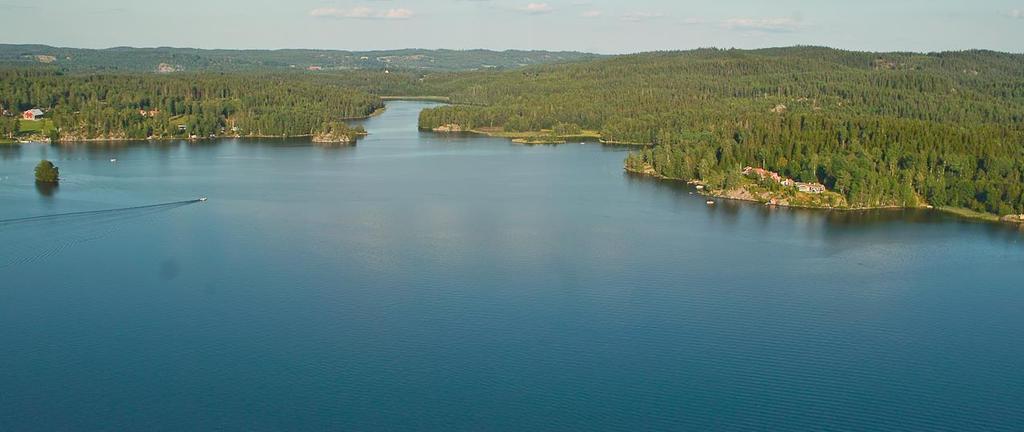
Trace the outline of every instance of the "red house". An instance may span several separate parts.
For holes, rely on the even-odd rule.
[[[23,112],[23,118],[26,120],[30,120],[34,121],[39,119],[44,115],[43,111],[37,108],[31,109]]]

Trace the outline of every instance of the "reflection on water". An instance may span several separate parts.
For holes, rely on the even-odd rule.
[[[853,232],[868,229],[873,226],[882,229],[900,229],[910,224],[938,224],[953,229],[960,226],[973,232],[979,231],[998,239],[1011,242],[1019,242],[1023,240],[1024,224],[999,223],[965,218],[935,209],[896,209],[840,210],[795,208],[719,198],[711,198],[716,205],[706,207],[708,214],[727,222],[736,222],[741,215],[752,215],[763,222],[776,221],[780,218],[798,220],[821,227],[825,234],[842,236],[847,232],[836,228],[844,227]],[[637,185],[644,188],[652,188],[676,199],[690,201],[706,199],[694,187],[684,182],[661,179],[625,172],[621,175],[627,183]]]
[[[51,197],[55,195],[59,189],[59,183],[55,182],[39,182],[35,182],[35,187],[40,196],[47,197]]]
[[[11,160],[19,158],[21,154],[21,144],[0,144],[0,159],[5,160]]]

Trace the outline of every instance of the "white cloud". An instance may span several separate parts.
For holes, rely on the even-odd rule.
[[[801,27],[801,21],[791,18],[734,18],[723,21],[722,25],[728,29],[750,31],[775,32],[787,32],[794,31]]]
[[[365,7],[355,7],[348,9],[343,9],[327,7],[313,9],[308,13],[312,16],[319,17],[345,19],[407,19],[412,18],[415,14],[412,10],[401,8],[396,8],[381,10]]]
[[[413,11],[408,9],[402,8],[396,8],[394,9],[389,9],[384,15],[385,18],[394,19],[406,19],[411,18],[415,15]]]
[[[521,11],[530,14],[543,14],[552,12],[553,8],[549,4],[545,3],[530,3],[518,9]]]
[[[603,11],[597,10],[587,10],[589,11],[585,11],[580,15],[583,17],[590,18],[594,18],[602,16],[604,14]]]
[[[1015,9],[1015,10],[1010,11],[1009,15],[1013,18],[1018,19],[1024,19],[1024,10],[1019,9]]]
[[[664,14],[659,12],[630,12],[622,15],[621,18],[624,21],[633,22],[637,22],[664,17]]]

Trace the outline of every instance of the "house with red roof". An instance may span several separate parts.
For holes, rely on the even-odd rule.
[[[44,115],[43,111],[37,108],[32,108],[34,109],[27,110],[23,112],[23,119],[33,121],[38,120]]]

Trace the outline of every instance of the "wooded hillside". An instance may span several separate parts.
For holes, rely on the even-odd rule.
[[[932,205],[960,207],[1000,214],[1024,212],[1024,56],[982,51],[931,54],[861,53],[809,47],[756,50],[705,50],[641,54],[578,64],[538,67],[499,73],[474,73],[446,77],[430,84],[453,89],[453,102],[471,104],[438,108],[422,113],[421,127],[430,128],[444,124],[460,124],[463,128],[500,127],[508,131],[541,130],[567,124],[600,131],[604,141],[654,144],[630,157],[628,165],[649,165],[663,176],[722,184],[746,165],[761,166],[804,182],[819,182],[844,195],[852,206],[916,205],[920,199]]]

